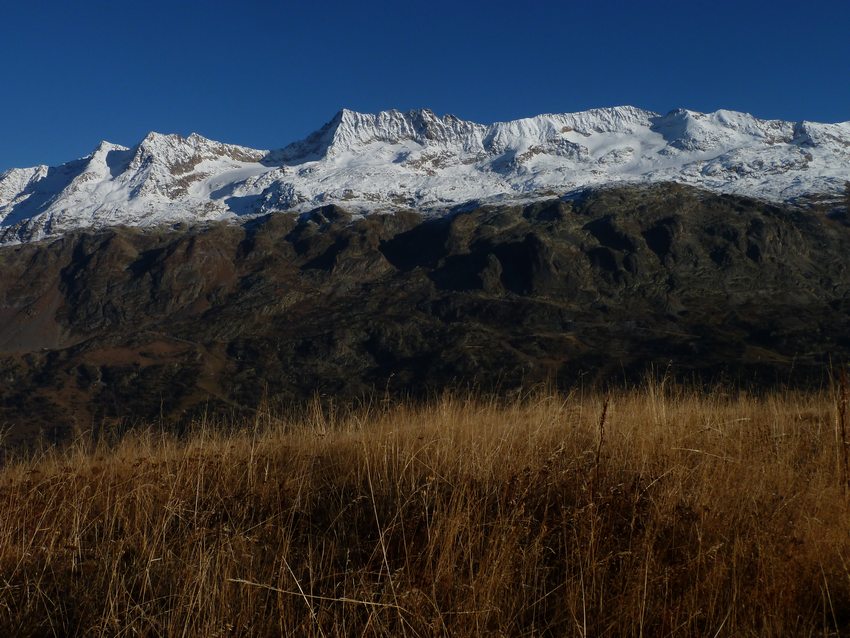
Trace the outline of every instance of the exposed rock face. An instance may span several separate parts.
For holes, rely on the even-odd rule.
[[[569,201],[554,200],[525,206],[482,208],[431,220],[410,211],[357,218],[332,205],[305,215],[273,214],[242,226],[223,224],[165,232],[121,228],[68,235],[54,242],[11,246],[0,250],[0,369],[3,381],[1,418],[19,438],[39,428],[89,427],[109,419],[178,419],[201,410],[246,410],[266,398],[274,403],[309,398],[314,392],[346,399],[374,391],[415,394],[470,384],[507,391],[545,381],[564,384],[636,377],[653,364],[707,377],[723,372],[759,382],[790,382],[822,374],[826,361],[850,356],[850,228],[845,217],[809,214],[775,205],[673,185],[598,190]]]

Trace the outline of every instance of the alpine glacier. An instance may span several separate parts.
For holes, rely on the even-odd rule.
[[[40,166],[0,172],[0,243],[13,243],[53,236],[78,228],[118,225],[149,226],[170,223],[231,219],[277,211],[304,211],[333,202],[360,214],[406,208],[437,214],[465,204],[552,198],[586,187],[617,183],[675,181],[716,191],[786,202],[838,198],[850,176],[850,122],[830,124],[759,119],[746,113],[722,110],[707,114],[681,109],[663,115],[629,106],[553,114],[486,125],[465,121],[451,115],[438,116],[428,109],[364,114],[342,109],[331,121],[305,139],[273,152],[214,142],[195,134],[186,137],[151,133],[132,149],[102,141],[90,156],[55,167]]]

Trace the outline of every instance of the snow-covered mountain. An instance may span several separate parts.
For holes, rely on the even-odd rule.
[[[305,139],[273,152],[214,142],[192,133],[189,137],[151,133],[132,149],[103,142],[89,156],[57,167],[40,166],[0,172],[0,243],[33,240],[79,228],[121,224],[141,226],[233,218],[276,211],[302,211],[333,202],[360,213],[406,208],[438,213],[466,203],[532,199],[562,195],[580,188],[611,183],[673,181],[776,201],[788,201],[816,197],[838,197],[850,175],[850,122],[828,124],[758,119],[748,114],[723,110],[706,114],[681,109],[662,115],[629,106],[550,115],[484,125],[435,114],[427,109],[404,112],[393,110],[368,115],[342,109],[331,121]]]

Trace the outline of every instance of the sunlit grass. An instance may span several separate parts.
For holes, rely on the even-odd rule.
[[[263,414],[240,430],[200,421],[184,439],[147,431],[131,433],[108,445],[82,437],[72,446],[8,462],[0,473],[0,635],[152,635],[431,636],[435,635],[742,636],[836,635],[850,630],[850,523],[838,398],[829,392],[759,396],[691,392],[651,383],[640,390],[603,396],[536,395],[508,404],[447,396],[430,404],[358,409],[331,417],[318,407],[296,421]]]

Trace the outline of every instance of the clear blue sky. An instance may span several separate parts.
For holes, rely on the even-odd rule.
[[[0,54],[3,89],[0,104],[0,168],[60,163],[89,153],[101,139],[132,146],[150,130],[187,134],[193,131],[214,139],[263,148],[280,147],[318,128],[341,107],[370,112],[382,109],[423,107],[482,122],[626,103],[662,112],[680,106],[705,111],[726,108],[751,112],[762,117],[827,121],[850,121],[850,2],[844,0],[792,2],[620,0],[529,2],[430,0],[425,2],[241,1],[32,0],[5,4],[0,12]]]

